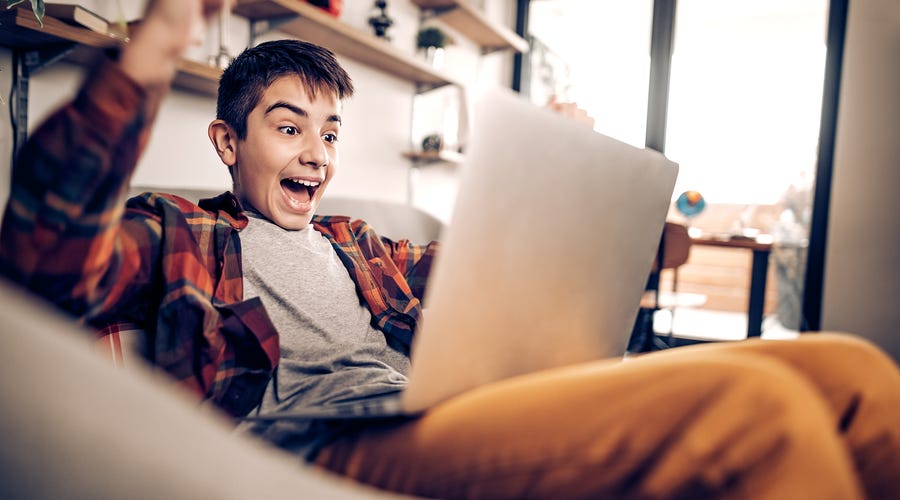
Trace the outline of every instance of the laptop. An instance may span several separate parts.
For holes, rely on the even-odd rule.
[[[540,370],[624,354],[661,235],[679,166],[655,151],[637,148],[597,133],[585,125],[535,105],[508,91],[492,90],[479,97],[453,215],[442,236],[442,247],[430,277],[424,315],[412,345],[409,384],[402,392],[358,401],[249,416],[248,420],[390,418],[418,415],[436,404],[482,384]]]

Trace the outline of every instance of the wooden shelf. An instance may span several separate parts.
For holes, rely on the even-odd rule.
[[[444,150],[440,151],[428,151],[406,152],[402,153],[404,157],[417,163],[447,163],[457,165],[461,164],[465,157],[460,153],[450,150]]]
[[[511,30],[486,18],[484,14],[465,0],[411,0],[418,7],[432,11],[436,17],[479,45],[484,53],[500,50],[514,50],[518,52],[526,52],[529,47],[528,42]]]
[[[64,42],[69,42],[97,48],[112,48],[119,45],[120,41],[112,37],[83,28],[72,26],[54,18],[45,16],[43,29],[39,24],[30,8],[20,7],[0,12],[0,44],[10,47],[31,49]]]
[[[30,8],[17,8],[0,13],[0,45],[15,48],[36,50],[42,48],[69,44],[99,50],[117,48],[125,42],[121,39],[68,24],[57,19],[45,16],[43,20],[43,27],[37,22]],[[179,88],[214,96],[217,92],[217,83],[221,73],[221,69],[183,58],[179,63],[173,85]],[[82,63],[93,58],[85,56],[84,51],[77,51],[70,59]]]
[[[349,26],[310,4],[296,0],[239,0],[233,12],[254,22],[263,22],[290,17],[288,21],[276,28],[293,36],[326,46],[334,52],[425,88],[435,88],[456,82],[413,56],[402,52],[388,42]],[[30,9],[21,7],[0,13],[0,46],[31,49],[71,43],[96,49],[114,48],[124,43],[119,39],[71,25],[45,15],[43,28],[39,25]],[[527,42],[513,32],[486,19],[479,11],[463,0],[412,0],[417,6],[434,11],[442,20],[479,44],[485,52],[504,49],[527,50]],[[174,85],[180,88],[215,96],[221,70],[199,62],[184,59],[180,62]]]
[[[191,90],[195,92],[212,96],[218,96],[218,82],[221,76],[223,70],[215,66],[187,59],[181,59],[178,64],[174,85],[185,90]]]
[[[370,66],[402,79],[430,88],[457,83],[436,71],[424,62],[402,52],[387,41],[356,29],[342,22],[318,8],[298,0],[239,0],[233,12],[255,22],[295,16],[295,18],[278,25],[276,29],[301,39],[322,45],[341,55]]]

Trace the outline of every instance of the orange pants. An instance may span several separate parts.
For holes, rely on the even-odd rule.
[[[788,341],[758,340],[685,347],[645,355],[625,361],[607,360],[532,374],[484,386],[443,403],[415,421],[368,428],[326,447],[315,461],[319,465],[359,481],[394,491],[438,498],[696,498],[721,496],[731,498],[900,498],[900,371],[891,359],[867,342],[841,334],[815,334]]]

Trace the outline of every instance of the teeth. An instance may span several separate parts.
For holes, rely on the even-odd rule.
[[[295,183],[308,187],[318,187],[320,184],[320,182],[304,180],[302,179],[293,178],[289,178],[288,180]]]

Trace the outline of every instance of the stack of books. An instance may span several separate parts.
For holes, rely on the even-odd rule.
[[[110,22],[103,17],[80,5],[74,4],[50,3],[45,3],[45,15],[73,25],[89,29],[96,32],[104,34],[109,34],[109,30]]]

